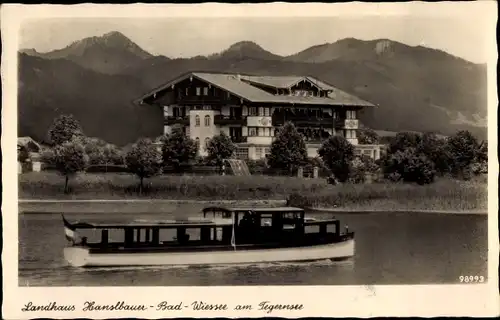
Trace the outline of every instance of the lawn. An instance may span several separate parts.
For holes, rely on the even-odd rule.
[[[328,185],[324,179],[301,179],[294,177],[276,177],[256,175],[248,177],[238,176],[160,176],[146,180],[145,194],[139,195],[137,191],[138,179],[132,175],[120,173],[109,173],[101,174],[87,173],[81,174],[70,180],[71,194],[64,195],[64,178],[53,172],[32,172],[19,175],[19,199],[118,199],[199,200],[211,201],[216,200],[283,200],[291,196],[292,205],[312,207],[335,208],[353,210],[450,210],[454,211],[487,210],[487,182],[485,177],[477,178],[470,181],[463,181],[446,178],[439,179],[433,184],[422,186],[411,184],[383,182],[385,183]]]

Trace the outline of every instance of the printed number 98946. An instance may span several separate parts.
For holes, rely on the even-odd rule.
[[[479,276],[475,275],[477,276],[460,276],[459,279],[461,283],[483,283],[485,280],[483,276]]]

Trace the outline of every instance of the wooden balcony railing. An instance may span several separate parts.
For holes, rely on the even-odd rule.
[[[217,125],[245,125],[246,123],[246,117],[235,117],[220,115],[215,115],[214,120],[214,124]]]
[[[245,143],[247,142],[247,138],[246,136],[242,136],[234,137],[236,136],[232,136],[230,137],[232,142],[235,143]]]
[[[335,119],[333,118],[316,118],[294,117],[288,117],[284,119],[283,118],[275,117],[272,122],[274,126],[278,126],[282,125],[286,122],[292,122],[294,125],[299,127],[304,126],[325,126],[332,127],[334,124]]]
[[[167,125],[180,124],[185,125],[189,125],[189,117],[180,117],[168,116],[164,118],[164,124]]]

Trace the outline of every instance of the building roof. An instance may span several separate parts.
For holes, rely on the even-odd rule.
[[[33,139],[30,137],[18,137],[17,139],[17,143],[18,147],[27,147],[31,146],[33,147],[28,149],[35,149],[36,151],[40,151],[41,147],[41,145]]]
[[[191,77],[197,78],[223,90],[227,91],[240,98],[255,103],[276,103],[287,104],[314,105],[375,106],[371,103],[363,100],[338,89],[324,82],[312,77],[288,76],[254,76],[220,73],[196,72],[191,72],[177,78],[149,92],[137,100],[139,102],[153,96],[179,82]],[[278,88],[286,88],[290,87],[304,79],[310,81],[322,89],[330,91],[328,97],[301,96],[285,95],[275,95],[251,85],[249,82],[259,83],[268,86]]]
[[[250,76],[242,75],[240,79],[254,83],[263,85],[275,88],[289,88],[300,81],[305,79],[304,77],[294,76]]]

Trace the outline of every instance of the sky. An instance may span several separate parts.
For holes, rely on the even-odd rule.
[[[171,58],[184,58],[220,52],[238,41],[253,41],[270,52],[281,55],[290,55],[315,45],[334,42],[344,38],[355,38],[363,40],[388,39],[414,46],[420,45],[441,50],[476,63],[484,63],[488,61],[487,53],[486,22],[479,18],[467,17],[432,17],[420,18],[413,15],[399,15],[395,16],[366,16],[362,18],[326,17],[249,17],[195,18],[191,17],[175,18],[98,18],[53,18],[41,20],[27,20],[21,25],[20,48],[33,48],[40,52],[45,52],[62,48],[77,40],[92,36],[98,36],[111,31],[119,31],[150,53],[164,55]]]

